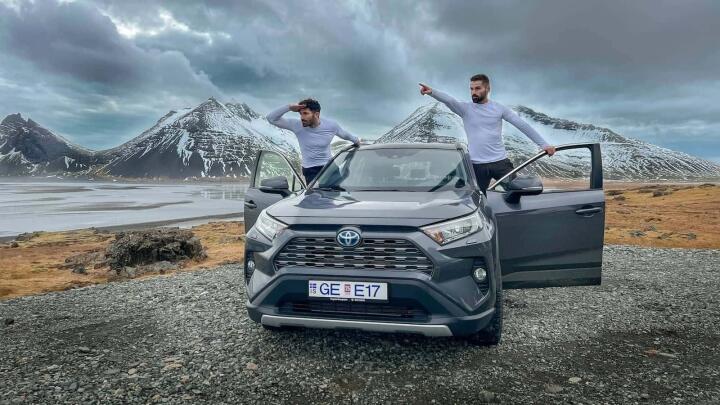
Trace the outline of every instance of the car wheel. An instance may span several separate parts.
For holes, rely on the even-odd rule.
[[[495,312],[490,322],[487,327],[472,335],[468,336],[468,339],[471,343],[483,346],[490,346],[499,344],[501,340],[503,319],[503,296],[502,287],[501,285],[496,288]]]

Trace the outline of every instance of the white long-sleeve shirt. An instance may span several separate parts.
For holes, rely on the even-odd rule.
[[[452,111],[461,117],[468,142],[468,149],[472,163],[487,163],[496,162],[507,158],[507,154],[502,137],[502,120],[509,122],[539,146],[543,148],[549,146],[546,140],[525,121],[509,108],[490,99],[487,103],[462,102],[441,91],[433,89],[430,95],[437,100],[443,103]]]
[[[323,117],[317,127],[304,127],[300,119],[289,119],[281,117],[291,109],[287,105],[279,108],[266,115],[266,117],[270,123],[278,127],[290,130],[294,133],[298,140],[302,157],[302,166],[306,168],[318,166],[324,166],[331,158],[331,152],[330,145],[334,135],[357,144],[358,138],[343,129],[334,121]]]

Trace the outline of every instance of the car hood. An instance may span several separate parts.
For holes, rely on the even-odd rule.
[[[397,219],[417,219],[423,222],[434,222],[438,220],[457,217],[468,214],[477,209],[477,204],[473,197],[473,192],[469,190],[458,190],[431,192],[371,191],[339,192],[311,190],[281,201],[268,208],[268,214],[281,220],[312,217],[350,219],[367,219],[376,221],[382,219],[392,220]]]

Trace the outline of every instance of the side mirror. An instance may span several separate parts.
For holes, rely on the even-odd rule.
[[[543,193],[543,186],[540,177],[536,175],[529,175],[527,176],[518,176],[508,182],[506,187],[506,191],[504,195],[505,200],[509,203],[515,204],[519,202],[521,196],[526,195],[537,195]]]
[[[259,190],[263,192],[276,194],[280,194],[281,196],[286,197],[290,195],[289,185],[286,177],[282,176],[278,176],[261,180],[260,186]]]

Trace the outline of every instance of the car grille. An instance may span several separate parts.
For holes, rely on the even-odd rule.
[[[409,301],[405,302],[383,303],[350,302],[330,301],[300,300],[285,302],[279,306],[279,312],[294,315],[308,315],[326,317],[336,317],[343,318],[391,320],[424,321],[428,319],[428,315],[427,311],[416,303]]]
[[[301,237],[290,240],[276,257],[274,262],[277,269],[281,269],[289,266],[302,266],[326,268],[340,268],[417,271],[432,274],[433,264],[425,254],[408,240],[400,239],[369,238],[362,241],[357,247],[345,248],[338,245],[333,237]]]

